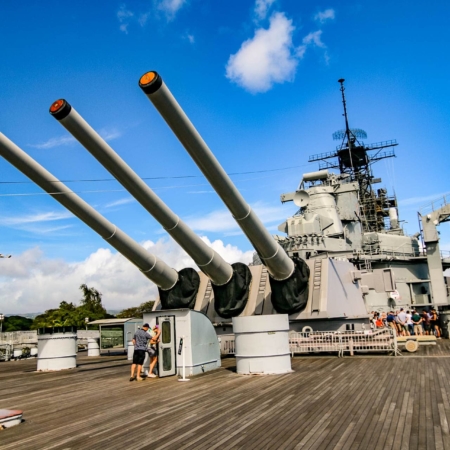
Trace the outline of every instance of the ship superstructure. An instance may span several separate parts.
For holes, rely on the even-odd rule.
[[[351,273],[352,278],[360,284],[367,311],[392,309],[398,306],[449,305],[448,291],[444,285],[443,270],[446,266],[446,261],[441,261],[440,256],[434,258],[432,265],[419,244],[420,233],[407,237],[400,225],[396,197],[389,195],[386,189],[374,187],[383,180],[374,177],[372,167],[375,162],[395,156],[393,148],[398,145],[395,139],[365,146],[363,140],[368,136],[364,130],[350,128],[344,91],[344,79],[339,79],[345,122],[345,129],[335,132],[332,138],[342,140],[334,151],[309,156],[309,162],[318,161],[320,171],[304,174],[297,189],[293,192],[281,194],[281,203],[292,201],[300,209],[277,228],[287,236],[276,236],[277,240],[290,256],[296,256],[309,261],[319,261],[323,259],[346,259],[356,267]],[[322,288],[321,274],[317,273],[313,278],[313,294]],[[440,280],[441,286],[432,288],[432,278]],[[318,262],[309,265],[314,272]]]

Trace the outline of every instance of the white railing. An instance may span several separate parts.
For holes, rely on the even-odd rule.
[[[11,356],[13,349],[12,345],[6,344],[2,345],[0,345],[0,361],[9,361],[11,358]]]
[[[422,250],[419,249],[414,249],[410,243],[404,243],[399,246],[393,247],[382,245],[384,244],[376,243],[374,244],[363,244],[363,254],[375,256],[383,255],[396,256],[412,256],[410,255],[419,256]]]
[[[224,355],[234,355],[235,353],[235,341],[234,337],[231,337],[227,336],[226,338],[222,337],[221,340],[221,354]]]
[[[361,332],[356,331],[334,332],[313,332],[309,333],[299,332],[289,332],[289,340],[290,350],[292,354],[311,353],[336,352],[340,358],[347,352],[352,356],[356,352],[383,352],[390,353],[394,355],[398,355],[398,349],[396,337],[392,329],[385,328],[376,331],[369,330]]]
[[[368,352],[380,352],[389,353],[395,356],[399,354],[396,336],[392,328],[385,328],[377,330],[334,332],[299,332],[289,331],[289,345],[292,356],[296,354],[315,353],[337,353],[337,357],[342,357],[346,352],[353,356],[355,352],[367,353]],[[221,336],[221,355],[235,355],[235,342],[234,337],[228,336],[225,338]]]
[[[30,345],[34,344],[36,345],[38,341],[37,337],[37,333],[36,329],[31,331],[26,331],[6,332],[0,333],[0,345]],[[87,344],[89,338],[100,338],[99,330],[77,330],[77,336],[78,344]]]

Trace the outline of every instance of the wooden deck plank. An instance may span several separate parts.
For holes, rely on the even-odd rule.
[[[346,441],[346,446],[348,449],[352,445],[357,433],[358,428],[364,423],[377,394],[377,390],[376,386],[368,386],[366,382],[361,389],[362,397],[361,396],[362,403],[355,401],[350,405],[346,402],[344,402],[344,407],[349,410],[351,420],[348,425],[351,429],[348,434],[348,437]],[[342,432],[341,423],[337,416],[333,435],[330,438],[328,444],[329,448],[333,448],[336,444],[339,448],[343,445],[339,431]],[[383,383],[383,376],[378,381],[379,383]],[[384,376],[384,382],[388,375],[387,372]]]
[[[341,403],[341,398],[344,398],[348,387],[345,383],[330,383],[321,389],[320,396],[312,390],[311,392],[313,401],[311,405],[307,405],[307,414],[306,418],[301,425],[297,427],[298,436],[309,432],[309,438],[306,442],[304,438],[297,438],[287,445],[282,447],[288,449],[295,448],[297,440],[301,442],[305,445],[308,443],[308,448],[314,441],[314,436],[317,438],[322,433],[310,433],[311,428],[314,428],[319,421],[326,415],[325,422],[326,424],[330,415],[327,413],[331,412],[334,413],[335,409],[339,407]],[[289,423],[287,423],[284,430],[284,435],[290,431]],[[346,372],[346,374],[351,376],[353,375],[358,376],[358,373]],[[344,374],[340,374],[340,376],[344,376]],[[317,401],[319,397],[321,401]]]
[[[383,440],[384,436],[379,436],[380,431],[389,408],[388,400],[390,399],[391,393],[395,384],[395,378],[393,375],[395,372],[395,366],[397,361],[389,359],[390,360],[384,360],[382,365],[377,369],[377,373],[381,369],[385,371],[388,375],[387,382],[381,386],[376,381],[374,385],[370,384],[374,389],[379,388],[379,394],[376,400],[372,406],[365,427],[361,427],[355,440],[351,448],[373,449],[377,445],[379,437]]]
[[[349,388],[357,393],[352,402],[348,403],[345,396],[341,399],[339,409],[336,410],[333,418],[329,422],[328,426],[323,430],[322,435],[311,448],[311,450],[315,450],[317,448],[333,448],[333,439],[341,429],[349,427],[353,424],[351,428],[352,431],[355,424],[355,411],[360,409],[362,399],[367,401],[370,396],[367,392],[367,386],[364,373],[358,367],[359,377],[358,384],[349,385]]]
[[[134,382],[128,382],[129,364],[123,356],[92,358],[80,355],[78,369],[55,373],[35,373],[36,360],[0,363],[0,407],[24,410],[25,424],[0,432],[1,450],[17,450],[35,448],[52,450],[100,448],[138,450],[150,449],[179,450],[239,449],[256,450],[268,448],[309,450],[390,448],[397,450],[420,448],[450,450],[450,342],[442,340],[434,347],[420,348],[418,353],[397,358],[382,356],[361,355],[342,359],[320,355],[296,357],[292,361],[294,373],[280,376],[240,376],[233,371],[234,358],[223,359],[223,368],[193,378],[190,383],[177,383],[175,377]]]
[[[349,434],[345,444],[347,448],[358,448],[360,444],[356,440],[359,431],[367,422],[367,418],[370,414],[374,404],[375,404],[380,396],[379,390],[386,384],[389,373],[386,371],[376,379],[379,386],[371,385],[366,386],[364,390],[365,392],[369,391],[365,399],[366,400],[363,407],[355,403],[353,415],[353,420]],[[339,427],[334,436],[330,442],[330,449],[335,443],[338,448],[342,448],[343,442],[339,433]],[[339,426],[339,421],[336,425]],[[361,435],[360,440],[363,439]]]
[[[286,434],[286,429],[294,428],[299,432],[306,427],[311,427],[310,422],[314,423],[317,419],[309,413],[307,406],[314,402],[315,410],[319,410],[319,402],[325,402],[332,395],[330,382],[325,387],[322,380],[318,384],[305,395],[297,395],[298,387],[293,391],[296,395],[297,401],[292,408],[287,409],[277,420],[277,425],[271,434],[260,432],[260,439],[254,440],[250,435],[244,443],[251,449],[272,448],[278,446],[280,441],[282,442]],[[326,367],[323,363],[326,361],[322,361],[321,366],[317,365],[313,368],[311,368],[311,372],[315,371],[327,373]],[[264,424],[260,424],[259,430],[264,431]],[[309,382],[304,379],[303,383]]]
[[[394,406],[391,417],[386,418],[386,422],[383,428],[384,432],[387,428],[386,434],[386,438],[384,443],[384,447],[379,446],[379,449],[392,449],[396,442],[401,443],[403,429],[406,416],[407,400],[409,396],[409,391],[411,383],[412,373],[404,368],[402,368],[402,373],[399,377],[399,382],[397,385],[397,389],[392,398],[391,401]],[[406,365],[403,361],[402,365]]]

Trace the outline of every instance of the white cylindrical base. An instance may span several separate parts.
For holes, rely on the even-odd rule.
[[[22,349],[14,349],[13,352],[13,358],[15,359],[19,359],[22,355]]]
[[[77,333],[75,332],[64,332],[59,333],[38,335],[38,352],[37,371],[55,371],[74,368],[76,367]]]
[[[88,357],[100,356],[100,352],[99,343],[98,339],[93,338],[89,338],[88,341]]]
[[[291,372],[291,357],[289,347],[289,336],[288,338],[289,326],[288,315],[283,315],[271,315],[239,317],[233,318],[233,330],[235,334],[235,344],[237,373],[242,374],[281,374]]]
[[[36,347],[32,347],[30,350],[30,356],[33,357],[37,357],[38,355],[38,348]]]
[[[127,342],[127,360],[131,361],[132,359],[133,361],[134,347],[132,340],[131,340]]]

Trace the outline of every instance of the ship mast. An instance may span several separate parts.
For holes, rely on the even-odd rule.
[[[333,139],[341,140],[341,144],[337,146],[335,151],[310,156],[309,162],[320,161],[318,169],[338,169],[341,174],[348,174],[350,180],[359,183],[359,199],[361,207],[361,221],[364,232],[379,231],[386,229],[385,219],[389,216],[389,208],[398,206],[395,197],[388,197],[386,190],[381,188],[374,192],[372,185],[381,182],[381,179],[373,177],[371,167],[374,162],[395,156],[394,150],[382,151],[381,150],[398,145],[396,140],[385,141],[367,145],[361,140],[367,138],[367,134],[363,129],[349,127],[348,115],[345,95],[344,78],[338,80],[340,86],[345,122],[345,129],[336,131],[333,135]]]
[[[354,171],[352,157],[352,141],[350,137],[350,133],[351,133],[348,122],[348,118],[346,104],[344,83],[345,79],[342,78],[337,81],[341,84],[340,90],[342,95],[342,100],[344,112],[346,130],[345,128],[345,135],[347,139],[348,147],[349,151],[349,155],[352,171]]]

